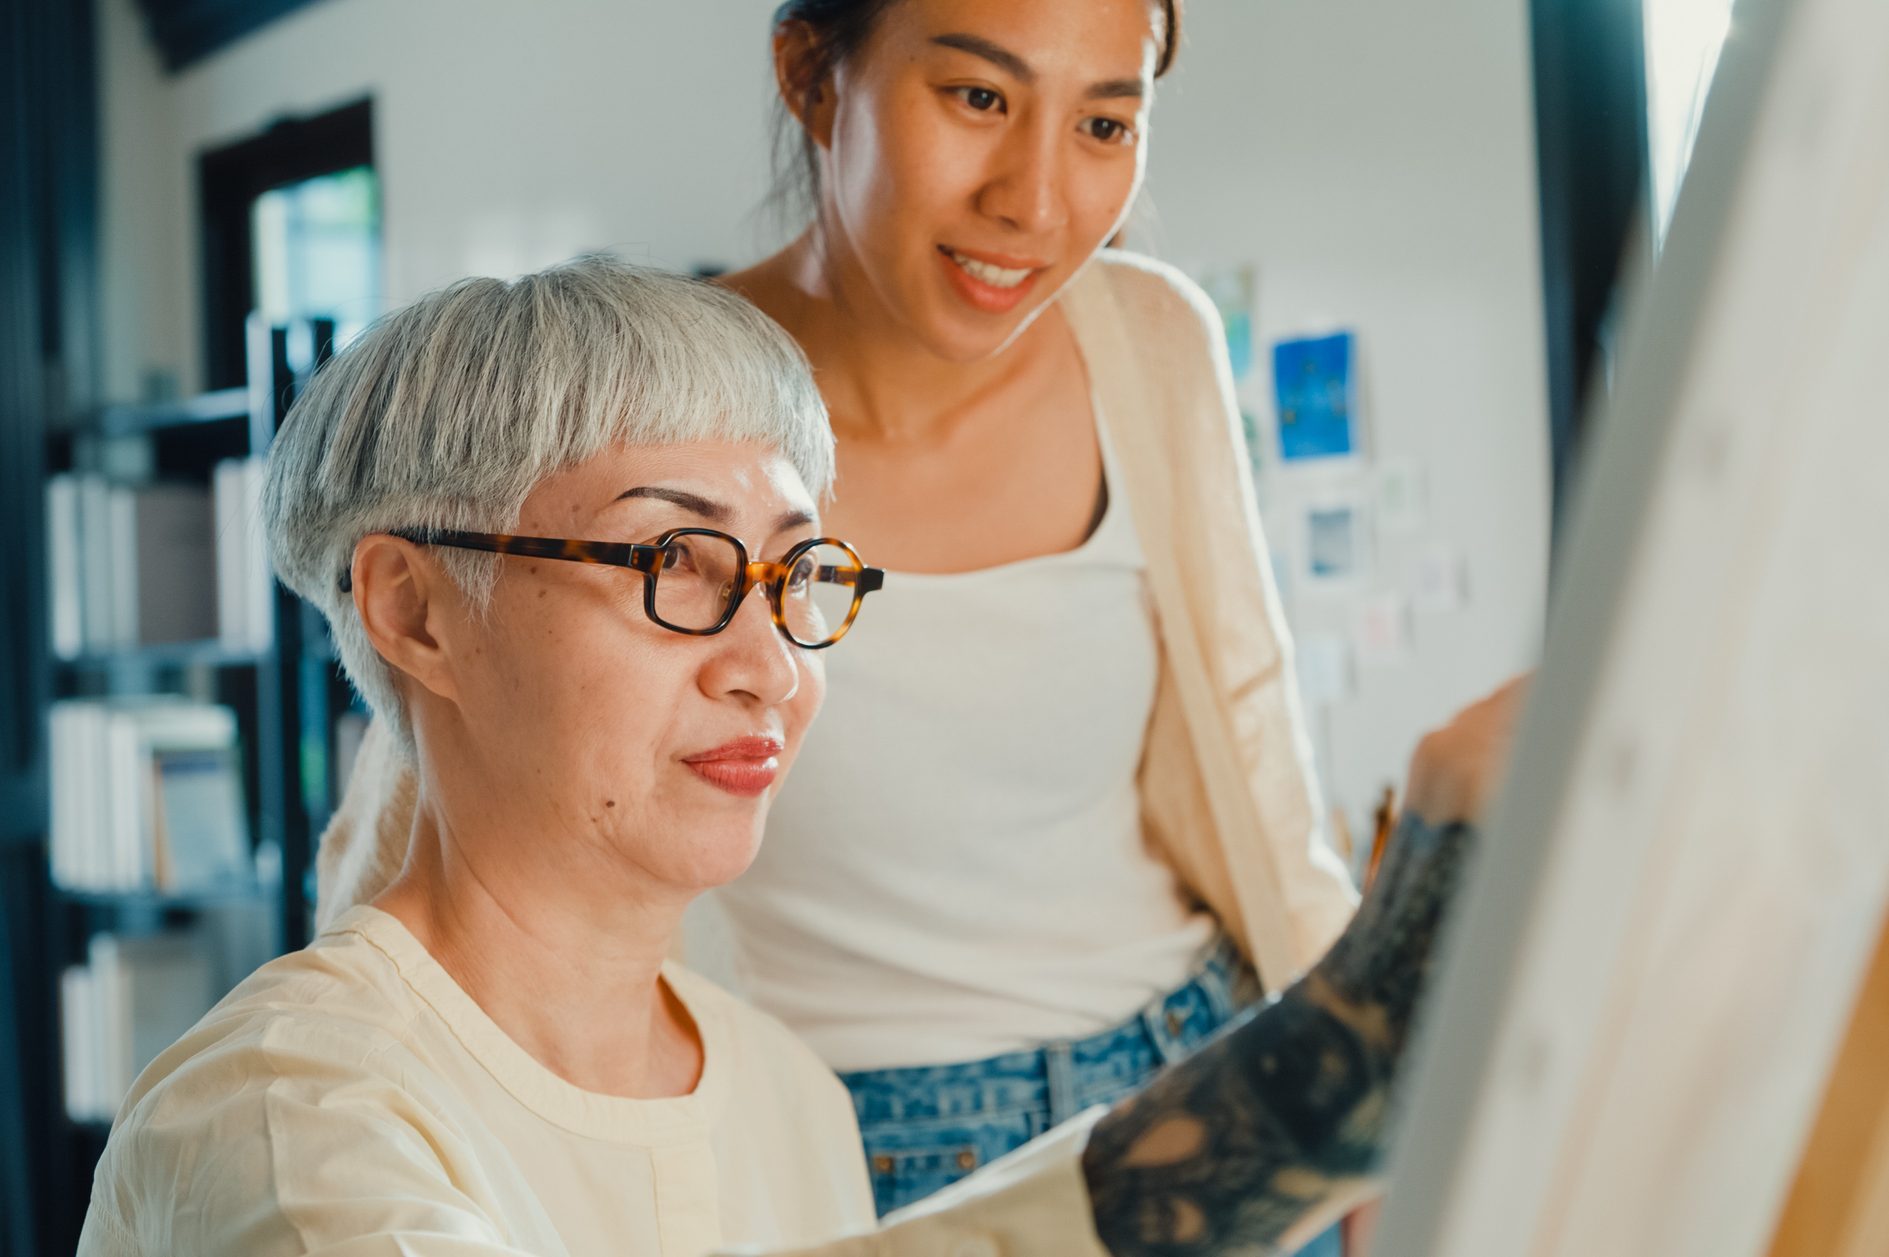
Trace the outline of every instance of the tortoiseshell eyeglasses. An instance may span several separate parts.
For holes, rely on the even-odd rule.
[[[655,624],[678,633],[697,636],[718,634],[731,623],[743,599],[757,586],[766,587],[774,624],[789,641],[808,650],[835,645],[851,627],[866,594],[883,587],[884,571],[866,566],[849,544],[832,538],[816,538],[794,545],[779,562],[752,560],[741,540],[711,529],[685,528],[670,531],[648,544],[574,540],[446,530],[393,530],[390,534],[414,543],[613,566],[640,572],[645,578],[644,611]],[[350,576],[343,574],[341,589],[350,589]]]

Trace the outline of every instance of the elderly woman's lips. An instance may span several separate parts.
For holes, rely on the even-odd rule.
[[[756,761],[774,758],[784,750],[784,743],[780,738],[767,735],[750,735],[733,739],[717,747],[684,757],[690,764],[729,761]]]
[[[785,746],[779,739],[768,737],[748,737],[734,740],[712,750],[685,757],[683,762],[699,777],[722,790],[739,796],[752,797],[765,793],[780,775],[778,756]]]

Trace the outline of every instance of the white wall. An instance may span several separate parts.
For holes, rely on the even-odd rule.
[[[1473,599],[1462,612],[1419,620],[1408,665],[1361,672],[1357,694],[1320,716],[1318,737],[1332,795],[1360,820],[1376,787],[1398,776],[1417,732],[1531,657],[1542,611],[1547,531],[1547,458],[1525,5],[1522,0],[1440,0],[1428,5],[1388,5],[1372,0],[1193,0],[1184,55],[1159,94],[1149,183],[1156,214],[1133,231],[1135,242],[1190,267],[1257,265],[1259,342],[1336,319],[1359,332],[1373,451],[1422,462],[1432,502],[1426,531],[1379,546],[1379,585],[1397,587],[1418,544],[1439,538],[1463,547]],[[605,246],[674,266],[748,260],[773,239],[754,211],[767,186],[766,24],[773,0],[325,0],[173,79],[161,75],[131,0],[100,0],[104,66],[107,389],[130,398],[153,367],[195,388],[199,353],[194,156],[203,148],[247,136],[275,119],[373,96],[385,210],[386,294],[396,304],[465,273],[511,273]],[[1353,603],[1287,590],[1302,633],[1349,632]],[[1287,544],[1303,478],[1269,474],[1264,487],[1275,537]]]
[[[1315,721],[1329,795],[1361,823],[1377,789],[1399,777],[1417,735],[1534,658],[1545,596],[1550,478],[1526,6],[1521,0],[1439,0],[1426,4],[1387,4],[1379,0],[1197,0],[1187,11],[1189,38],[1171,78],[1163,83],[1151,146],[1151,221],[1138,233],[1154,251],[1196,271],[1250,263],[1257,268],[1256,336],[1261,348],[1254,410],[1270,424],[1267,347],[1273,339],[1342,324],[1357,332],[1367,447],[1377,459],[1414,459],[1427,480],[1428,518],[1417,533],[1379,536],[1372,592],[1406,588],[1418,552],[1439,542],[1462,549],[1471,599],[1460,612],[1413,615],[1413,652],[1401,667],[1358,667],[1356,694]],[[1262,474],[1263,507],[1274,544],[1293,550],[1304,499],[1369,477],[1284,471],[1273,457]],[[1288,607],[1298,635],[1350,634],[1361,598],[1313,594],[1288,579]]]
[[[678,267],[748,258],[767,237],[752,211],[767,187],[768,0],[662,3],[609,0],[323,0],[171,79],[162,78],[132,0],[100,0],[105,89],[105,230],[114,286],[108,297],[109,386],[120,395],[135,392],[141,364],[178,371],[185,391],[197,388],[200,350],[194,161],[200,150],[245,137],[283,116],[318,112],[370,94],[374,99],[376,163],[383,191],[387,298],[396,305],[467,273],[517,273],[599,247]]]

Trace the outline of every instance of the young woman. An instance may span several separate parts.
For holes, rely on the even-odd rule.
[[[1162,265],[1109,250],[1142,180],[1155,81],[1175,57],[1179,0],[789,0],[777,11],[773,61],[811,197],[811,223],[785,250],[724,280],[791,332],[811,360],[838,438],[838,481],[825,520],[891,571],[873,615],[830,661],[832,718],[808,741],[754,869],[722,893],[746,993],[806,1038],[852,1089],[881,1211],[919,1198],[1092,1104],[1119,1096],[1212,1034],[1261,989],[1281,990],[1339,934],[1356,901],[1340,861],[1324,846],[1283,626],[1260,535],[1217,319],[1196,289]],[[323,918],[373,895],[404,859],[410,789],[398,772],[363,773],[323,852]]]

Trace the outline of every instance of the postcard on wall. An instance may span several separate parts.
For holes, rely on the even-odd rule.
[[[1367,510],[1361,499],[1354,497],[1330,497],[1306,503],[1302,514],[1301,559],[1300,577],[1306,589],[1329,592],[1351,589],[1368,579],[1370,559]]]
[[[1413,602],[1417,610],[1428,613],[1446,613],[1461,610],[1468,601],[1467,561],[1461,548],[1448,542],[1434,542],[1422,548],[1416,556],[1411,569],[1411,590]]]
[[[1411,458],[1384,459],[1377,468],[1376,523],[1381,532],[1387,534],[1412,534],[1420,531],[1426,522],[1427,506],[1427,489],[1423,463]]]
[[[1355,691],[1351,646],[1344,638],[1328,633],[1310,633],[1297,642],[1298,674],[1302,699],[1309,708],[1318,709],[1350,698]]]
[[[1410,662],[1414,646],[1409,607],[1405,599],[1396,593],[1380,592],[1365,600],[1357,609],[1353,636],[1361,665],[1377,668],[1400,667]]]
[[[1314,338],[1275,342],[1272,351],[1275,399],[1280,459],[1287,464],[1323,459],[1354,457],[1360,453],[1356,408],[1355,339],[1350,331]]]

